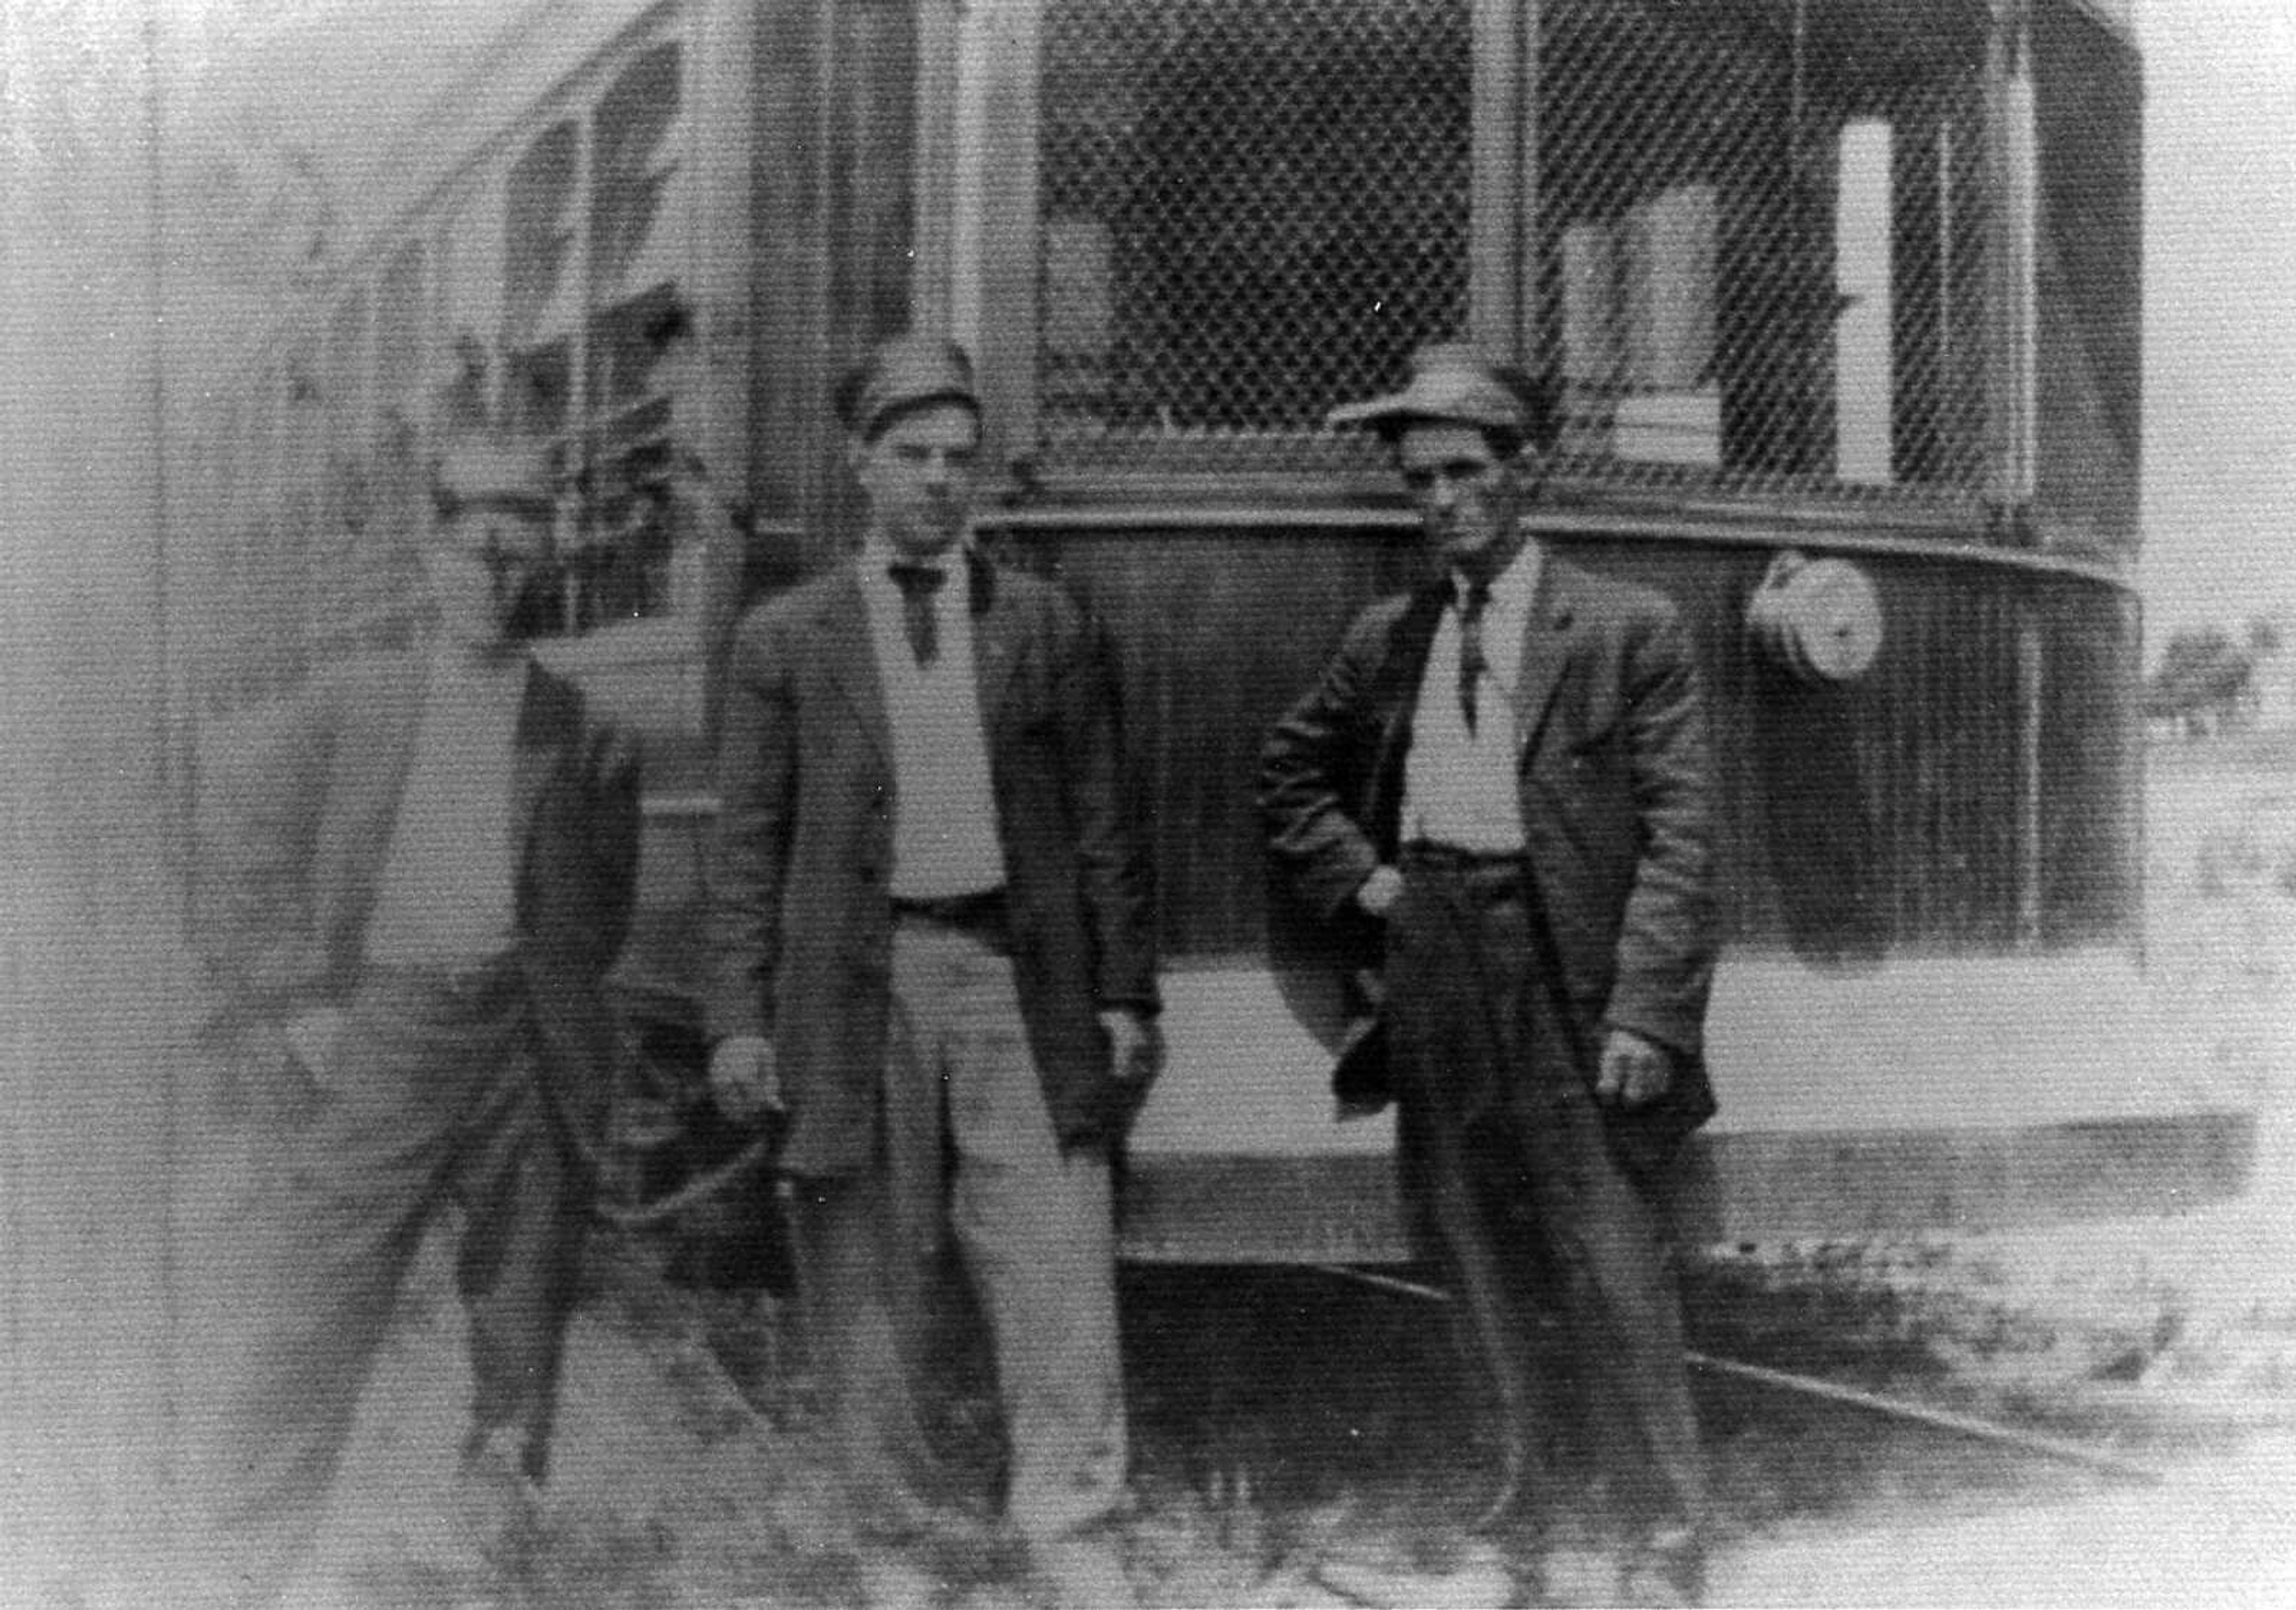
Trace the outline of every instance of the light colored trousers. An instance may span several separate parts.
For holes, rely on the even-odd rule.
[[[989,1330],[1007,1448],[1006,1521],[1025,1541],[1046,1542],[1110,1517],[1124,1497],[1128,1454],[1114,1290],[1112,1214],[1108,1156],[1097,1148],[1063,1152],[1053,1130],[1026,1037],[1012,965],[992,936],[906,916],[895,928],[893,1012],[878,1169],[850,1178],[799,1181],[793,1194],[795,1238],[813,1361],[824,1387],[859,1537],[879,1542],[913,1541],[931,1531],[956,1493],[923,1432],[927,1350],[939,1258],[951,1230]]]

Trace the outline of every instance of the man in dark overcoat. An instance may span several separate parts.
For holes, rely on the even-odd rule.
[[[1363,1048],[1382,1048],[1398,1118],[1406,1200],[1447,1271],[1496,1402],[1505,1475],[1498,1511],[1514,1510],[1534,1562],[1557,1505],[1551,1454],[1576,1431],[1628,1592],[1694,1598],[1703,1583],[1703,1481],[1666,1238],[1664,1190],[1682,1138],[1714,1110],[1700,1054],[1715,936],[1710,841],[1713,788],[1697,669],[1675,607],[1658,593],[1593,575],[1546,548],[1525,523],[1552,435],[1545,392],[1527,378],[1453,345],[1423,350],[1405,390],[1332,415],[1377,430],[1391,445],[1437,566],[1424,586],[1373,605],[1354,620],[1323,676],[1266,740],[1260,794],[1271,851],[1298,900],[1354,939],[1379,1017]]]
[[[1106,658],[1074,604],[1051,584],[993,564],[968,539],[980,412],[964,352],[944,340],[906,336],[883,345],[841,388],[847,458],[867,502],[864,537],[852,559],[753,609],[739,625],[729,661],[718,760],[720,820],[710,867],[712,1085],[731,1115],[784,1107],[798,1270],[862,1556],[874,1598],[922,1597],[888,1571],[962,1515],[964,1494],[923,1434],[926,1324],[935,1259],[950,1230],[988,1324],[1008,1452],[1004,1516],[1064,1601],[1103,1605],[1128,1595],[1111,1526],[1126,1495],[1127,1443],[1115,1315],[1111,1162],[1160,1055],[1147,868],[1128,806],[1115,697]]]
[[[218,1476],[208,1492],[227,1565],[251,1600],[276,1590],[311,1541],[376,1351],[427,1224],[452,1201],[463,1210],[456,1280],[469,1320],[474,1398],[455,1497],[492,1526],[529,1507],[545,1474],[566,1327],[573,1306],[590,1191],[582,1148],[595,1142],[613,1087],[618,1037],[602,984],[628,928],[638,859],[639,761],[634,739],[591,714],[577,690],[535,662],[508,625],[551,559],[551,493],[545,463],[531,445],[472,435],[449,445],[433,481],[437,509],[418,557],[435,617],[427,643],[409,651],[358,653],[331,663],[240,731],[209,770],[198,942],[218,984],[247,1016],[279,1022],[320,1086],[315,1107],[254,1205],[273,1301],[222,1404]]]

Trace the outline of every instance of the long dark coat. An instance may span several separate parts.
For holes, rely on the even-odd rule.
[[[1672,602],[1653,591],[1596,576],[1549,553],[1529,615],[1514,712],[1526,852],[1581,1048],[1597,1047],[1604,1026],[1628,1028],[1678,1053],[1679,1071],[1668,1094],[1644,1109],[1609,1116],[1611,1140],[1631,1173],[1648,1183],[1660,1178],[1681,1139],[1716,1110],[1702,1060],[1703,1022],[1716,942],[1710,821],[1714,788],[1702,705],[1689,644]],[[1372,605],[1353,622],[1320,681],[1272,731],[1264,750],[1260,797],[1271,850],[1295,898],[1341,933],[1350,961],[1365,975],[1377,973],[1379,928],[1355,908],[1352,896],[1376,865],[1395,860],[1411,722],[1430,648],[1446,603],[1447,580]]]
[[[755,608],[738,626],[729,664],[718,774],[720,810],[709,873],[712,974],[708,1034],[770,1035],[791,1122],[781,1165],[796,1175],[838,1176],[869,1167],[890,1029],[895,791],[892,739],[858,575],[850,562]],[[1106,658],[1074,603],[1049,583],[972,558],[968,576],[978,691],[1007,879],[1007,903],[1021,1009],[1053,1124],[1068,1146],[1116,1140],[1136,1111],[1145,1082],[1112,1077],[1098,1010],[1157,1006],[1148,870],[1120,785],[1121,732]]]
[[[365,936],[414,753],[422,711],[426,666],[416,653],[358,655],[322,668],[304,687],[241,722],[209,758],[202,804],[201,887],[194,941],[226,993],[244,1008],[269,1016],[340,1001],[356,982]],[[630,925],[639,852],[640,752],[633,737],[591,716],[578,691],[541,666],[530,665],[513,739],[514,913],[547,1091],[579,1141],[596,1142],[614,1087],[617,1037],[602,980],[618,956]]]

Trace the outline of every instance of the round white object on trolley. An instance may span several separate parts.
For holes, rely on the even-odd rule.
[[[1780,664],[1804,679],[1839,682],[1853,680],[1869,669],[1880,650],[1885,630],[1877,591],[1865,572],[1848,560],[1834,558],[1813,559],[1790,550],[1775,560],[1749,604],[1748,621],[1759,644]]]

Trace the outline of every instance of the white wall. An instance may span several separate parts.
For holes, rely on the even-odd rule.
[[[193,1005],[162,869],[153,701],[158,655],[152,603],[151,318],[144,273],[144,37],[135,9],[95,0],[47,0],[0,8],[0,437],[8,455],[0,476],[0,1603],[37,1602],[45,1585],[153,1544],[168,1524],[176,1355],[168,1254],[170,1083]]]

